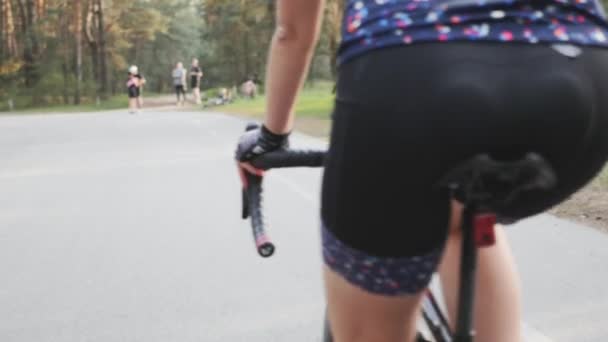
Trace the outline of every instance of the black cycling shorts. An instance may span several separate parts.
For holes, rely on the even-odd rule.
[[[191,89],[199,88],[199,77],[195,76],[192,76],[190,80],[190,85]]]
[[[129,88],[128,86],[128,97],[131,98],[136,98],[140,96],[140,90],[138,87],[134,86],[130,86]]]
[[[179,100],[180,95],[184,95],[185,97],[185,89],[183,85],[176,85],[174,86],[176,95],[178,98]]]
[[[412,293],[424,288],[436,266],[447,234],[450,205],[448,195],[436,186],[440,178],[460,163],[480,153],[488,153],[497,159],[508,160],[518,158],[531,151],[542,154],[555,169],[559,184],[553,191],[529,194],[508,211],[509,216],[521,218],[542,212],[562,201],[592,179],[602,169],[608,154],[608,50],[584,47],[579,57],[567,57],[548,45],[503,44],[454,42],[425,44],[376,50],[342,65],[340,69],[330,146],[323,182],[322,211],[324,253],[326,263],[350,281],[370,291],[386,294]],[[376,271],[365,269],[371,263]]]

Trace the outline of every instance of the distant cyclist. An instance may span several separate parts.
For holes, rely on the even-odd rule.
[[[190,70],[190,86],[192,90],[192,94],[194,98],[195,104],[201,104],[201,99],[200,90],[202,78],[204,74],[199,64],[199,60],[194,57]]]
[[[177,99],[177,105],[185,105],[185,100],[187,87],[186,82],[187,72],[184,68],[182,62],[178,62],[172,72],[173,83]]]
[[[449,311],[454,315],[458,274],[460,204],[449,202],[449,195],[436,186],[440,178],[458,164],[482,152],[501,160],[514,160],[534,151],[545,157],[556,171],[559,184],[552,192],[525,192],[523,200],[507,210],[510,217],[521,218],[540,213],[568,197],[595,176],[605,163],[608,151],[608,25],[598,0],[484,0],[346,0],[339,57],[339,72],[330,147],[323,180],[321,234],[329,320],[337,342],[413,341],[421,299],[434,271],[439,268]],[[249,172],[256,172],[247,160],[285,146],[294,121],[293,109],[298,92],[304,81],[318,36],[324,0],[278,0],[277,28],[270,48],[267,78],[267,115],[262,127],[241,136],[236,157]],[[476,341],[514,342],[522,340],[519,280],[505,235],[499,228],[496,245],[479,253],[475,315]]]

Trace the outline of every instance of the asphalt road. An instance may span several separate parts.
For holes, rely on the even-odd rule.
[[[118,111],[104,113],[0,116],[0,342],[62,341],[112,342],[117,341],[249,341],[319,341],[323,308],[317,223],[320,170],[274,170],[267,179],[265,198],[269,228],[278,248],[275,258],[263,261],[255,253],[248,224],[240,219],[240,193],[232,156],[234,142],[245,122],[220,114],[159,111],[131,115]],[[524,281],[525,319],[529,341],[608,341],[608,291],[608,235],[548,216],[539,216],[508,229]],[[294,144],[309,147],[324,147],[324,142],[298,134]]]

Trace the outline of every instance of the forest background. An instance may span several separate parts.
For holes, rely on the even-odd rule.
[[[199,58],[205,74],[203,88],[231,87],[254,75],[263,81],[267,49],[275,23],[274,16],[275,0],[139,0],[129,1],[107,0],[0,0],[0,109],[37,107],[57,104],[72,105],[105,101],[114,95],[123,93],[128,67],[135,64],[147,80],[146,91],[153,93],[167,93],[171,91],[170,73],[176,62],[181,61],[187,68],[194,57]],[[309,81],[330,80],[335,77],[335,58],[339,40],[340,17],[344,4],[344,0],[329,0],[321,39],[313,61]]]

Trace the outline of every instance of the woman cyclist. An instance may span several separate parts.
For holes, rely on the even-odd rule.
[[[531,151],[543,155],[555,169],[559,183],[551,192],[527,193],[516,207],[509,208],[510,217],[523,218],[543,211],[560,202],[588,182],[604,166],[608,153],[608,26],[598,0],[346,0],[339,73],[329,154],[324,175],[322,199],[322,231],[324,274],[330,323],[337,342],[372,341],[413,341],[420,302],[433,272],[439,268],[449,311],[454,313],[458,273],[459,206],[435,186],[441,177],[458,164],[480,153],[489,153],[498,160],[516,159]],[[324,0],[278,0],[277,29],[270,48],[267,79],[268,93],[267,114],[263,127],[241,136],[236,157],[249,172],[257,172],[246,162],[259,155],[283,147],[293,126],[293,105],[306,74],[318,35]],[[477,341],[512,342],[521,340],[521,312],[518,278],[504,233],[498,228],[497,245],[480,251],[474,316]]]

